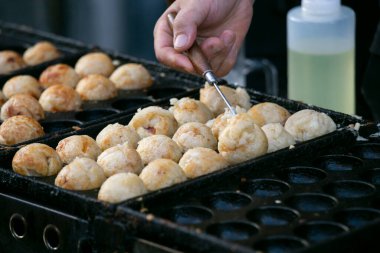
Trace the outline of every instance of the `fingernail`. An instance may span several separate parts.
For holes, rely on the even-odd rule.
[[[224,39],[224,44],[227,46],[231,46],[233,43],[235,39],[235,37],[231,35],[232,36],[226,36]]]
[[[187,42],[188,39],[186,35],[184,34],[179,34],[181,35],[177,35],[174,43],[174,48],[181,48],[185,46]]]

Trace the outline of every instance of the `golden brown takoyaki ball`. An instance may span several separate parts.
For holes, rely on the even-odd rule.
[[[290,115],[290,114],[287,109],[277,104],[269,102],[263,102],[265,103],[260,103],[253,106],[247,113],[253,118],[257,125],[261,127],[269,123],[279,123],[283,125],[285,124],[285,122]]]
[[[62,168],[62,163],[56,151],[52,148],[45,144],[34,143],[25,146],[19,149],[14,156],[12,162],[12,167],[15,172],[22,175],[29,176],[51,176],[57,174]]]
[[[227,124],[228,119],[232,118],[234,116],[228,108],[226,108],[224,113],[217,116],[217,118],[207,122],[206,125],[211,128],[213,134],[216,139],[218,139],[221,132],[223,131]],[[238,106],[236,106],[235,109],[236,113],[239,114],[245,113],[246,111],[245,109]]]
[[[74,160],[77,157],[87,157],[96,160],[99,155],[100,155],[101,151],[100,147],[97,144],[94,139],[87,135],[74,135],[65,138],[60,141],[59,142],[56,148],[56,150],[60,157],[63,163],[67,164]]]
[[[174,133],[173,139],[184,152],[190,149],[197,147],[203,147],[212,149],[217,150],[217,140],[213,135],[210,128],[203,124],[198,122],[191,122],[183,125],[179,127],[175,134]]]
[[[39,103],[38,100],[31,96],[27,94],[19,94],[12,96],[1,108],[1,113],[0,115],[2,120],[5,120],[11,117],[18,115],[23,115],[28,116],[35,119],[36,120],[40,120],[44,118],[45,117],[43,109]]]
[[[276,151],[290,146],[295,144],[295,140],[293,136],[285,130],[285,129],[281,123],[270,123],[263,126],[262,129],[266,135],[268,140],[268,153]]]
[[[3,89],[4,96],[5,95],[8,99],[12,96],[18,94],[28,94],[38,99],[40,97],[41,93],[41,87],[39,83],[34,77],[27,75],[19,75],[10,79],[4,84]]]
[[[119,144],[103,151],[98,157],[97,162],[103,169],[107,178],[117,173],[125,172],[129,172],[134,173],[138,175],[141,171],[143,167],[143,164],[139,154],[135,149],[129,148],[127,144]]]
[[[81,57],[77,62],[75,66],[75,71],[82,77],[92,74],[98,74],[102,75],[106,77],[109,77],[114,70],[115,68],[112,62],[112,60],[107,54],[100,52],[96,52],[92,53],[89,53]]]
[[[43,127],[34,119],[30,117],[22,115],[12,116],[14,117],[9,118],[2,123],[0,127],[0,144],[13,145],[22,142],[40,137],[44,135]]]
[[[191,122],[196,122],[205,123],[213,118],[213,114],[206,105],[199,101],[191,98],[186,97],[179,100],[174,98],[170,100],[170,104],[173,106],[168,109],[173,113],[175,118],[180,125]]]
[[[14,51],[10,50],[3,50],[5,51],[0,51],[0,75],[7,74],[22,68],[26,67],[26,64],[22,58],[21,55]]]
[[[139,109],[135,115],[134,115],[129,124],[133,128],[134,128],[141,138],[144,138],[153,135],[159,134],[168,136],[172,137],[178,127],[178,124],[171,112],[160,107],[156,106],[151,106],[143,109]]]
[[[110,77],[110,80],[113,81],[118,89],[127,90],[132,90],[149,88],[153,83],[153,79],[149,72],[143,65],[134,63],[128,63],[119,67],[114,71]]]
[[[146,188],[150,191],[152,191],[171,186],[182,182],[186,180],[186,176],[179,165],[175,162],[169,159],[158,159],[151,162],[144,168],[139,176],[143,181]]]
[[[206,105],[214,114],[215,117],[220,114],[224,112],[226,107],[227,107],[225,103],[215,88],[215,87],[206,83],[204,87],[200,91],[200,101]],[[227,86],[221,85],[219,87],[231,104],[233,106],[239,106],[247,110],[251,107],[250,98],[248,94],[245,89],[240,88],[233,89]]]
[[[103,150],[105,150],[111,147],[115,146],[119,144],[127,144],[129,148],[137,149],[137,144],[140,139],[139,135],[137,133],[134,129],[129,126],[122,125],[118,123],[108,125],[100,131],[96,138],[96,141],[99,147]]]
[[[194,178],[222,169],[228,166],[228,163],[222,156],[212,149],[200,147],[195,147],[197,148],[190,149],[186,152],[180,160],[179,163],[180,166],[188,178]]]
[[[336,130],[336,125],[334,122],[327,114],[318,112],[314,110],[305,109],[295,113],[289,117],[285,124],[285,129],[294,137],[296,141],[305,141],[327,134]]]
[[[0,107],[5,103],[7,99],[6,98],[1,90],[0,91]]]
[[[145,165],[156,159],[163,158],[170,159],[176,162],[178,162],[182,155],[182,149],[177,145],[175,141],[168,137],[163,135],[154,135],[143,139],[138,143],[137,152],[139,153],[144,165]]]
[[[82,101],[78,93],[74,89],[70,87],[65,85],[61,85],[57,84],[49,87],[42,93],[40,97],[39,102],[45,111],[54,112],[72,111],[79,110],[81,106]]]
[[[81,79],[77,85],[76,90],[80,96],[82,100],[105,100],[110,99],[117,96],[117,90],[113,82],[108,79],[108,78],[98,74],[91,74]]]
[[[66,64],[57,64],[50,66],[44,70],[41,74],[39,78],[39,81],[44,88],[47,88],[53,85],[58,84],[70,86],[70,87],[75,88],[80,79],[79,75],[78,75],[72,67]]]
[[[226,127],[221,133],[219,137],[218,149],[220,154],[226,159],[229,163],[234,164],[241,162],[266,154],[268,149],[268,142],[265,134],[260,127],[256,125],[252,118],[247,114],[239,114],[229,119]]]
[[[102,185],[99,191],[98,196],[98,200],[105,201],[111,203],[119,203],[128,199],[136,197],[147,193],[147,190],[142,180],[136,174],[132,173],[118,173],[108,178]]]
[[[99,188],[106,179],[102,168],[93,160],[89,158],[85,157],[77,157],[71,162],[67,165],[63,167],[61,171],[58,174],[55,180],[55,185],[62,188],[70,190],[89,190]]]
[[[30,47],[24,52],[23,57],[24,61],[29,65],[35,65],[58,58],[61,55],[59,51],[52,43],[45,41],[41,41]]]

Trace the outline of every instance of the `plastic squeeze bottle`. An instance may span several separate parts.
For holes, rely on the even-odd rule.
[[[354,81],[355,77],[354,69],[355,29],[355,14],[352,9],[341,5],[341,0],[302,0],[301,6],[293,8],[288,12],[287,19],[288,74],[288,98],[350,114],[354,114],[355,110],[355,85]]]

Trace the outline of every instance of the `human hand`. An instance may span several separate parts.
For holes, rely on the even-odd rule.
[[[219,76],[224,76],[231,70],[236,61],[239,49],[241,47],[251,22],[253,10],[252,5],[254,0],[177,0],[171,5],[157,21],[154,31],[154,46],[157,59],[164,64],[177,69],[195,74],[195,70],[190,60],[182,53],[191,47],[196,39],[203,52],[207,58],[215,74]],[[177,13],[173,26],[173,32],[167,21],[167,14],[173,12]]]

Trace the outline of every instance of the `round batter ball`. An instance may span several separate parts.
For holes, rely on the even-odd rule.
[[[9,98],[17,94],[28,94],[38,99],[40,97],[41,93],[41,89],[42,89],[39,83],[34,77],[27,75],[19,75],[10,79],[4,84],[3,88],[3,92],[5,96],[5,97]]]
[[[132,90],[149,88],[153,83],[153,79],[148,71],[143,65],[134,63],[129,63],[121,66],[116,69],[112,74],[110,78],[115,84],[118,89],[127,90]]]
[[[64,167],[62,169],[58,174],[55,180],[55,185],[62,188],[70,190],[89,190],[99,188],[106,179],[102,168],[93,160],[89,158],[85,157],[77,157],[70,163]]]
[[[48,61],[55,59],[61,56],[60,52],[59,51],[52,43],[45,41],[41,41],[29,48],[24,52],[23,57],[24,61],[29,65],[35,65]]]
[[[163,135],[155,135],[142,139],[138,144],[137,150],[142,160],[144,165],[145,165],[156,159],[163,158],[170,159],[176,162],[178,162],[182,155],[182,149],[177,145],[175,141],[168,137]]]
[[[72,67],[66,64],[58,64],[47,67],[41,74],[39,78],[39,81],[44,88],[47,88],[53,85],[58,84],[70,86],[70,87],[75,88],[80,79],[79,75],[78,75]]]
[[[48,88],[42,93],[40,97],[39,102],[45,111],[53,112],[72,111],[79,110],[81,106],[82,102],[80,97],[78,93],[72,88],[68,86],[64,85],[56,84],[58,85],[53,85]]]
[[[174,133],[173,139],[184,152],[190,149],[197,147],[203,147],[212,149],[217,150],[217,140],[213,135],[210,128],[203,124],[198,122],[191,122],[183,125],[179,127],[175,134]]]
[[[168,136],[172,137],[178,127],[178,124],[171,112],[160,107],[156,106],[151,106],[143,109],[139,109],[131,120],[129,124],[132,128],[134,128],[141,138],[144,138],[152,135],[159,134]]]
[[[7,99],[4,95],[2,91],[0,91],[0,108],[7,100]]]
[[[107,54],[100,52],[95,52],[93,53],[89,53],[81,57],[77,62],[75,66],[75,70],[79,75],[83,77],[87,75],[94,74],[99,74],[104,76],[109,77],[114,70],[115,68],[112,62],[112,60]]]
[[[285,129],[281,123],[270,123],[263,126],[262,129],[266,135],[268,140],[268,153],[276,151],[290,146],[295,144],[295,140],[293,136],[285,130]]]
[[[206,105],[214,114],[216,116],[224,112],[226,107],[227,107],[225,103],[215,88],[215,87],[210,85],[206,83],[204,88],[200,89],[200,101]],[[227,86],[221,85],[219,87],[231,104],[233,106],[239,106],[247,110],[251,107],[250,98],[246,90],[241,88],[233,89]]]
[[[14,156],[12,162],[12,167],[15,172],[22,175],[29,176],[51,176],[57,174],[62,168],[62,163],[58,155],[55,150],[47,145],[38,143],[34,143],[25,146],[18,150]]]
[[[129,146],[124,144],[120,144],[105,150],[98,156],[97,162],[103,169],[107,178],[117,173],[125,172],[129,172],[139,174],[143,168],[143,164],[140,156],[136,150],[128,147]]]
[[[19,69],[26,67],[26,64],[22,58],[21,55],[14,51],[8,50],[3,50],[5,51],[0,51],[0,73],[1,75],[10,73]]]
[[[213,118],[213,113],[209,110],[207,106],[201,102],[197,100],[186,97],[179,100],[177,99],[171,99],[169,104],[174,105],[168,109],[173,113],[175,118],[180,125],[191,122],[196,122],[205,123]]]
[[[40,137],[44,135],[43,127],[34,119],[30,117],[22,115],[12,116],[14,117],[9,118],[2,123],[0,127],[0,144],[13,145],[22,142]]]
[[[211,149],[202,147],[195,147],[197,148],[190,149],[186,152],[180,160],[179,163],[180,166],[188,178],[194,178],[222,169],[228,166],[228,162],[219,154],[215,151]]]
[[[23,115],[28,116],[37,120],[41,120],[45,117],[44,112],[42,108],[37,99],[27,94],[19,94],[12,96],[1,108],[1,119],[4,120],[17,115]]]
[[[86,157],[95,160],[97,159],[101,152],[101,150],[97,144],[94,139],[87,135],[74,135],[63,139],[57,144],[56,150],[61,159],[63,163],[68,164],[72,161],[77,157]]]
[[[327,114],[318,112],[314,110],[305,109],[295,113],[289,117],[285,124],[285,129],[294,137],[296,141],[305,141],[327,134],[336,130],[336,125],[334,122]]]
[[[231,164],[235,164],[266,154],[268,149],[268,141],[265,134],[260,127],[256,125],[252,118],[246,114],[238,114],[229,120],[225,129],[221,133],[219,137],[218,149],[220,154]]]
[[[97,74],[88,75],[80,80],[76,88],[76,90],[80,96],[82,100],[105,100],[110,99],[117,96],[117,90],[113,82],[107,78],[101,75]]]
[[[129,148],[137,149],[137,144],[140,139],[139,135],[137,133],[134,129],[129,126],[125,126],[118,123],[110,124],[100,131],[96,138],[97,143],[102,150],[105,150],[111,147],[115,146],[119,144],[127,144]]]
[[[283,126],[290,115],[290,114],[287,109],[277,104],[269,102],[263,102],[265,103],[260,103],[253,106],[247,113],[253,118],[257,125],[261,127],[269,123],[281,123]]]
[[[227,125],[228,118],[229,119],[233,117],[233,115],[229,109],[227,108],[226,108],[224,113],[217,116],[219,117],[216,118],[206,123],[207,126],[210,127],[215,138],[218,139],[220,134],[225,128]],[[238,106],[234,107],[237,114],[241,114],[246,112],[246,110],[245,109]]]
[[[186,181],[186,176],[179,165],[175,162],[169,159],[158,159],[151,162],[144,168],[139,176],[143,180],[144,184],[149,191],[152,191],[167,187]]]
[[[102,185],[99,191],[98,195],[98,199],[102,201],[106,201],[107,202],[116,204],[131,198],[133,198],[147,193],[147,190],[142,180],[136,175],[132,173],[118,173],[108,178]]]

